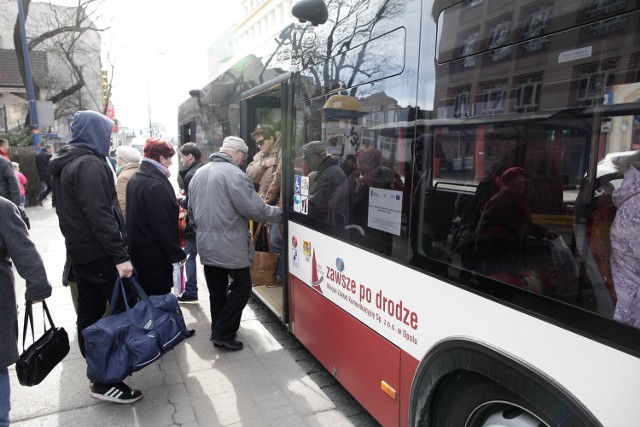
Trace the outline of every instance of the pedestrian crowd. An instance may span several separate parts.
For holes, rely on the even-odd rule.
[[[249,221],[279,224],[283,220],[281,207],[267,205],[257,192],[252,180],[240,167],[247,159],[249,147],[240,137],[227,137],[219,150],[204,164],[199,146],[191,142],[180,147],[179,157],[183,167],[179,174],[182,192],[176,196],[169,169],[176,151],[166,140],[149,137],[142,153],[131,147],[122,146],[115,149],[115,159],[109,159],[113,121],[99,112],[78,111],[70,124],[71,141],[54,153],[50,145],[43,146],[35,161],[42,186],[36,200],[39,205],[51,194],[66,248],[65,280],[73,284],[72,295],[77,313],[77,328],[79,332],[101,319],[110,303],[115,305],[114,314],[123,311],[125,303],[135,304],[136,300],[130,296],[121,301],[110,301],[116,280],[135,277],[148,296],[170,294],[175,288],[175,271],[184,269],[184,290],[178,298],[181,303],[198,303],[198,291],[196,258],[199,253],[204,269],[211,306],[211,339],[213,346],[229,351],[241,350],[244,344],[236,338],[242,312],[248,301],[252,285],[249,266],[254,255]],[[0,139],[0,215],[2,222],[0,246],[3,262],[0,266],[0,316],[6,321],[0,339],[0,427],[9,425],[10,391],[8,367],[18,359],[17,338],[18,326],[13,268],[27,281],[25,300],[37,303],[51,295],[51,287],[41,260],[18,210],[24,203],[24,186],[28,182],[7,154],[8,142]],[[123,382],[103,383],[88,377],[91,397],[118,403],[132,403],[142,398],[142,392],[131,388]],[[81,354],[85,357],[84,334],[77,333]],[[180,214],[186,216],[184,230],[179,229]]]

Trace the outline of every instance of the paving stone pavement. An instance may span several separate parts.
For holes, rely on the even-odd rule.
[[[126,382],[144,392],[144,398],[134,404],[122,405],[98,401],[89,397],[89,383],[86,377],[86,365],[78,349],[74,310],[69,290],[61,285],[61,276],[65,258],[64,240],[59,230],[56,215],[49,201],[44,206],[27,208],[31,223],[31,236],[44,260],[53,291],[47,302],[56,326],[63,326],[69,332],[71,352],[38,387],[19,386],[13,366],[10,370],[12,390],[11,426],[151,426],[377,426],[376,422],[310,354],[260,302],[252,298],[244,312],[238,337],[246,346],[241,352],[231,352],[214,348],[209,340],[210,322],[208,296],[201,267],[199,274],[199,304],[182,305],[187,327],[196,330],[196,335],[186,340],[154,364],[132,375]],[[16,273],[16,283],[19,308],[24,306],[24,281]],[[42,314],[36,305],[35,316],[36,329],[42,325]],[[18,321],[22,327],[22,311]]]

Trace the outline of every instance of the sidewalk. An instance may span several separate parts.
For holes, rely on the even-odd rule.
[[[53,291],[47,302],[56,326],[63,326],[69,333],[71,352],[38,387],[24,387],[19,384],[14,369],[10,368],[12,391],[12,426],[171,426],[366,426],[376,422],[337,384],[332,385],[333,378],[321,368],[303,369],[296,354],[305,353],[304,348],[292,351],[281,344],[283,337],[276,337],[269,329],[283,336],[285,341],[298,342],[284,330],[267,328],[261,320],[265,318],[264,308],[253,300],[245,309],[238,337],[246,345],[242,351],[232,352],[214,348],[209,340],[210,330],[209,302],[202,269],[199,273],[200,303],[181,306],[189,329],[196,329],[196,335],[184,341],[160,360],[129,378],[126,383],[143,391],[143,399],[131,405],[120,405],[98,401],[89,397],[89,382],[86,376],[86,365],[78,349],[74,310],[69,290],[61,285],[61,277],[65,256],[64,241],[59,229],[56,214],[47,201],[44,206],[26,209],[31,222],[30,234],[44,260]],[[16,274],[18,303],[21,310],[24,305],[24,280]],[[34,310],[36,317],[36,332],[41,329],[41,310]],[[351,399],[347,406],[337,407],[338,401]],[[20,334],[22,330],[23,312],[19,312]],[[334,392],[339,393],[331,398],[326,395]]]

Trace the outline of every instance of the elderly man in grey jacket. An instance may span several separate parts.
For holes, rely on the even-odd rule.
[[[249,267],[254,255],[254,249],[248,227],[248,221],[276,223],[282,222],[282,209],[267,205],[255,191],[253,181],[238,167],[247,159],[248,147],[242,138],[229,136],[225,138],[219,152],[210,156],[210,162],[199,169],[191,180],[189,190],[189,210],[195,224],[197,244],[209,291],[212,321],[211,339],[216,347],[223,347],[234,351],[243,349],[243,343],[235,339],[240,323],[242,312],[248,301],[252,286]],[[233,280],[229,284],[229,276]]]

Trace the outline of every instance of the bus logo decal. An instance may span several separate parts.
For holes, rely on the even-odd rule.
[[[307,257],[311,256],[311,242],[308,240],[303,240],[303,254]]]
[[[320,285],[324,278],[323,274],[321,270],[319,271],[317,267],[316,259],[315,254],[315,250],[313,253],[311,266],[312,270],[311,286],[320,293],[323,293]]]
[[[301,193],[301,176],[297,175],[295,176],[294,177],[294,193],[299,194]]]
[[[344,262],[342,258],[338,257],[337,259],[336,257],[336,264],[335,262],[336,268],[339,272],[342,272],[344,269]]]

